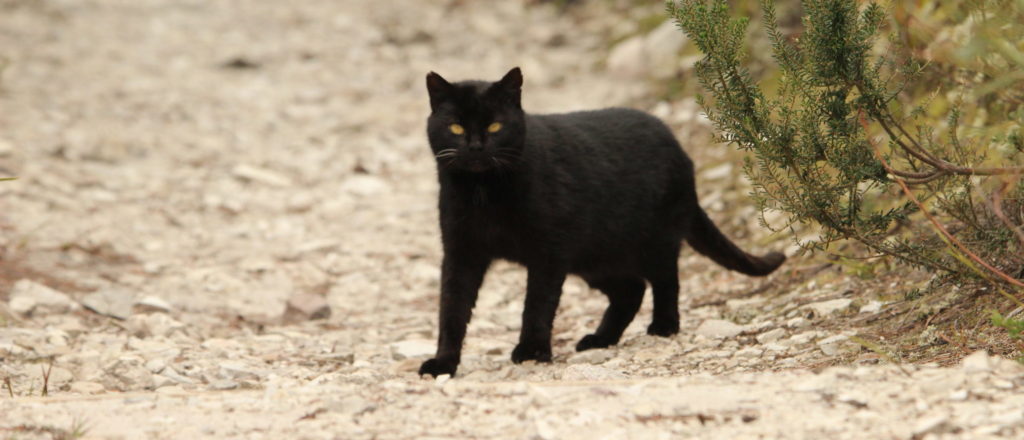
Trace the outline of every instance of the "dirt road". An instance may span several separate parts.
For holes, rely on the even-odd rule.
[[[0,0],[0,53],[8,66],[0,77],[0,176],[18,175],[19,181],[0,183],[0,381],[0,438],[217,438],[894,438],[1010,438],[1024,433],[1024,376],[1016,363],[979,354],[954,367],[896,366],[849,339],[854,330],[829,327],[829,315],[875,312],[883,304],[849,296],[850,287],[814,281],[815,263],[794,258],[782,272],[764,281],[731,274],[686,251],[681,258],[683,332],[671,339],[648,337],[649,299],[619,347],[574,354],[574,342],[595,328],[606,301],[577,278],[568,280],[556,323],[553,364],[513,366],[508,358],[519,329],[525,273],[514,265],[498,264],[489,275],[474,316],[459,378],[427,380],[414,371],[433,352],[440,249],[437,229],[435,173],[424,136],[424,73],[434,69],[451,79],[496,78],[516,64],[525,72],[524,104],[528,111],[551,112],[619,105],[642,105],[670,122],[699,164],[702,202],[728,233],[752,250],[783,249],[788,243],[761,232],[737,170],[708,139],[708,129],[692,99],[649,105],[648,82],[623,80],[640,72],[622,70],[626,52],[609,61],[611,41],[623,38],[637,50],[674,38],[669,25],[635,37],[635,20],[601,1],[562,15],[553,5],[528,7],[521,2],[316,0],[303,2],[127,0],[57,1]],[[817,368],[833,359],[852,359],[849,367]]]

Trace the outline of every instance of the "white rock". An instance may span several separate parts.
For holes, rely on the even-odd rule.
[[[107,389],[113,389],[121,391],[128,391],[153,388],[154,382],[152,375],[144,366],[142,359],[132,356],[123,356],[104,367],[105,374],[102,378],[102,382]]]
[[[735,355],[736,357],[747,358],[756,358],[761,356],[764,350],[763,348],[752,346],[750,346],[736,352]]]
[[[808,343],[821,336],[821,332],[813,330],[810,330],[794,335],[788,339],[782,342],[785,345],[800,345]]]
[[[762,333],[756,336],[758,343],[764,344],[777,341],[783,337],[787,332],[781,328],[777,328],[772,330]]]
[[[809,325],[809,321],[802,317],[795,317],[790,319],[786,322],[786,326],[790,328],[800,328],[805,327]]]
[[[634,36],[619,43],[613,47],[607,59],[607,66],[609,71],[612,75],[622,79],[642,79],[648,74],[645,50],[645,43],[642,36]]]
[[[158,392],[161,388],[178,385],[178,383],[167,377],[163,375],[154,375],[154,387]]]
[[[613,47],[607,59],[607,66],[610,73],[614,76],[624,79],[638,80],[643,79],[665,79],[674,77],[681,65],[679,61],[679,52],[687,41],[686,36],[675,25],[673,20],[667,20],[646,35],[636,35],[625,40]]]
[[[992,371],[990,357],[985,350],[979,350],[964,358],[961,363],[962,370],[966,373],[983,373]]]
[[[386,181],[378,177],[370,175],[354,175],[349,177],[343,182],[340,187],[342,191],[358,196],[370,196],[388,192],[391,187]]]
[[[687,41],[687,37],[676,25],[674,20],[668,19],[644,37],[644,44],[645,60],[653,77],[661,79],[673,78],[679,68],[679,52]]]
[[[49,327],[45,330],[46,336],[46,340],[48,344],[58,346],[67,346],[70,337],[68,333],[58,328]]]
[[[301,192],[290,195],[286,203],[287,210],[291,212],[299,213],[308,211],[314,207],[319,202],[313,194],[306,192]]]
[[[882,307],[883,303],[879,301],[873,300],[860,307],[859,313],[876,313],[880,311]]]
[[[913,430],[913,434],[916,439],[929,433],[941,431],[947,424],[949,415],[943,414],[933,416],[921,418],[915,424]]]
[[[143,272],[150,275],[159,274],[165,267],[164,263],[156,262],[145,262],[143,265]]]
[[[1022,411],[1018,408],[1017,410],[1001,412],[994,415],[990,421],[1008,428],[1019,426],[1024,419],[1024,411]]]
[[[625,379],[627,376],[620,372],[600,366],[587,364],[576,364],[566,367],[562,374],[561,379],[567,381],[581,381]]]
[[[222,376],[227,378],[239,380],[258,380],[263,375],[244,362],[231,360],[232,361],[221,361],[219,364],[220,371]]]
[[[665,101],[659,101],[650,111],[651,114],[658,118],[663,120],[667,120],[672,114],[672,105]]]
[[[679,63],[679,69],[688,72],[692,71],[694,68],[696,63],[700,61],[704,58],[704,55],[688,55],[680,58]]]
[[[27,279],[23,279],[16,282],[12,288],[9,303],[10,310],[22,316],[28,316],[50,314],[58,314],[79,309],[79,305],[64,293]]]
[[[832,356],[838,354],[842,351],[843,345],[847,342],[849,338],[843,335],[836,335],[820,340],[817,344],[823,353],[826,355]]]
[[[420,260],[412,264],[409,269],[409,273],[412,278],[423,282],[429,286],[434,287],[439,285],[440,271],[439,267],[435,264]]]
[[[134,302],[135,311],[142,313],[149,312],[170,312],[172,309],[172,305],[165,300],[159,297],[151,295],[148,295]]]
[[[117,288],[105,288],[85,296],[82,300],[82,305],[96,313],[120,319],[127,319],[132,313],[132,306],[134,302],[134,295],[129,291]]]
[[[322,295],[307,293],[295,293],[287,300],[284,316],[284,322],[296,322],[329,318],[331,314],[331,307]]]
[[[54,327],[64,332],[69,336],[76,336],[86,332],[89,330],[77,316],[69,315],[59,315],[55,317],[58,320]]]
[[[390,346],[392,355],[395,360],[401,360],[411,358],[421,358],[434,355],[436,348],[436,342],[428,340],[408,340],[394,343]]]
[[[129,330],[134,336],[141,338],[160,336],[169,336],[178,330],[184,329],[185,325],[164,313],[151,313],[147,314],[134,315],[128,318],[125,323],[125,328]]]
[[[210,338],[203,341],[200,345],[203,349],[211,350],[215,356],[219,357],[240,349],[241,345],[237,340],[220,338]]]
[[[868,403],[868,399],[866,395],[860,392],[856,391],[851,391],[842,393],[836,396],[836,400],[840,402],[848,404],[855,407],[862,408],[867,407]]]
[[[830,315],[834,313],[839,312],[849,307],[852,303],[852,299],[841,298],[843,299],[838,299],[813,303],[808,304],[803,307],[814,311],[815,315],[821,317]]]
[[[230,390],[239,388],[239,383],[227,379],[211,382],[209,385],[210,388],[214,390]]]
[[[287,187],[292,185],[292,181],[285,176],[273,171],[244,164],[238,164],[232,170],[232,175],[242,180],[256,182],[275,187]]]
[[[145,364],[145,368],[152,373],[157,374],[161,373],[166,367],[166,361],[160,358],[156,358],[149,361]]]
[[[992,379],[992,388],[996,388],[1000,390],[1012,390],[1018,387],[1014,383],[1006,380],[998,379]]]
[[[74,376],[71,371],[61,367],[55,366],[49,369],[49,375],[48,386],[50,391],[59,390],[73,381],[74,381]]]
[[[599,364],[607,361],[614,357],[612,350],[606,349],[592,349],[581,352],[574,353],[568,357],[567,362],[571,364]]]
[[[173,367],[167,366],[161,371],[160,376],[167,379],[179,384],[194,384],[195,382],[191,379],[178,373]]]
[[[717,180],[726,178],[734,174],[733,171],[733,165],[730,163],[725,163],[706,170],[700,173],[701,177],[707,180]],[[757,302],[764,302],[762,300]]]
[[[4,157],[8,156],[12,154],[14,150],[13,145],[8,141],[4,139],[0,139],[0,157]]]
[[[709,319],[711,320],[706,320],[700,324],[695,333],[710,338],[715,338],[720,339],[733,337],[739,334],[743,331],[743,327],[728,321],[716,319]]]

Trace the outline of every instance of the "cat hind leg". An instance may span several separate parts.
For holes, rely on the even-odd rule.
[[[609,304],[596,331],[582,338],[576,346],[577,352],[596,348],[605,348],[618,343],[626,327],[631,323],[640,307],[645,289],[645,282],[640,277],[628,278],[619,278],[588,281],[591,287],[602,291],[608,298]]]
[[[652,321],[646,332],[650,335],[667,337],[679,333],[679,323],[680,317],[678,307],[679,284],[677,260],[680,248],[678,245],[662,253],[659,260],[648,266],[649,272],[647,279],[651,284],[653,300],[653,316]]]

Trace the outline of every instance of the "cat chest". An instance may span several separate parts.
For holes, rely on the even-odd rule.
[[[523,258],[526,251],[537,238],[530,230],[528,221],[516,213],[490,207],[476,207],[476,209],[441,211],[444,241],[455,241],[464,246],[492,255],[493,257],[519,261]]]

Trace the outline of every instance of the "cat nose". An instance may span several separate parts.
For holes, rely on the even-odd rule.
[[[483,149],[483,144],[479,142],[470,142],[467,146],[468,150],[471,152],[481,152]]]

